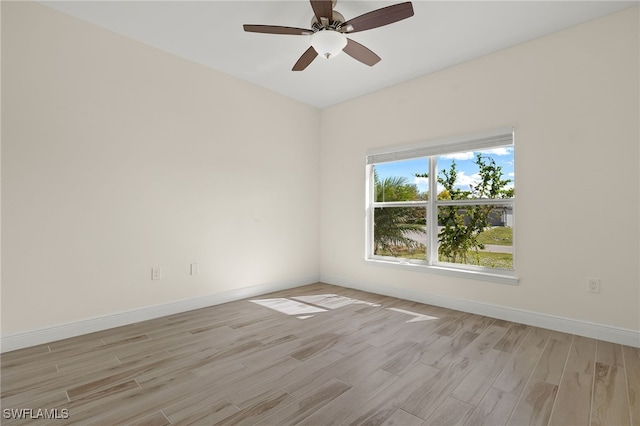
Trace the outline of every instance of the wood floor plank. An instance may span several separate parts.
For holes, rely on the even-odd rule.
[[[376,327],[371,329],[370,338],[367,343],[372,346],[380,348],[386,347],[389,343],[403,338],[405,333],[409,333],[412,331],[410,325],[406,323],[407,315],[405,314],[388,313],[384,316],[379,318],[379,323]]]
[[[203,418],[207,418],[212,416],[220,420],[240,410],[227,399],[220,396],[225,392],[213,392],[202,392],[193,394],[189,394],[170,403],[163,409],[163,413],[173,422],[180,422],[184,421],[188,423]],[[260,401],[254,401],[255,404]],[[223,385],[228,383],[223,382]]]
[[[452,336],[461,332],[464,329],[465,317],[469,314],[457,313],[452,315],[451,314],[443,319],[443,323],[441,327],[439,327],[436,333],[443,336]]]
[[[555,402],[558,386],[544,381],[534,381],[529,383],[522,396],[515,408],[508,422],[509,425],[517,426],[522,425],[547,425]]]
[[[463,425],[466,420],[475,408],[475,406],[450,397],[445,399],[439,407],[434,411],[432,415],[428,417],[424,423],[426,425],[440,425],[444,426]]]
[[[113,425],[128,424],[142,419],[147,416],[168,406],[184,396],[210,391],[216,387],[215,383],[195,378],[191,375],[184,377],[150,388],[140,388],[114,395],[103,404],[103,410],[92,405],[89,410],[87,406],[81,406],[76,409],[68,408],[74,420],[81,419],[77,424],[87,424],[89,419],[97,424]]]
[[[319,372],[319,374],[310,374],[284,388],[295,397],[299,397],[322,385],[331,379],[336,378],[348,384],[355,385],[370,375],[400,351],[414,343],[406,341],[394,345],[384,350],[374,350],[374,347],[365,347],[358,351],[343,357],[337,361],[327,366],[325,370]]]
[[[547,425],[556,399],[559,384],[569,352],[572,336],[562,333],[549,333],[549,338],[523,392],[509,420],[508,424],[516,426],[521,425]]]
[[[640,349],[627,346],[622,346],[623,356],[623,360],[627,381],[627,392],[629,400],[629,406],[631,422],[634,426],[640,426]]]
[[[98,371],[103,369],[117,366],[123,364],[117,357],[110,353],[108,353],[103,355],[97,354],[91,357],[85,359],[68,361],[56,364],[56,366],[59,373],[70,373],[78,371],[83,371],[86,373],[93,371]]]
[[[340,424],[353,413],[354,408],[365,404],[396,381],[399,377],[382,369],[377,371],[330,402],[302,421],[299,425],[309,425],[307,426]]]
[[[613,366],[624,367],[624,364],[622,350],[622,345],[611,343],[612,342],[597,341],[596,356],[596,362],[599,362]]]
[[[469,344],[460,354],[460,355],[465,357],[479,360],[484,358],[487,353],[491,351],[496,351],[493,347],[497,342],[503,338],[507,330],[505,327],[494,325],[490,325],[483,330],[474,341]]]
[[[564,373],[560,383],[556,400],[549,423],[550,425],[589,424],[594,377],[596,341],[592,339],[579,336],[574,336]]]
[[[321,352],[329,350],[336,343],[338,339],[338,335],[334,333],[324,333],[314,338],[313,342],[300,349],[293,352],[289,356],[300,361],[303,361]]]
[[[228,399],[245,399],[242,409],[246,404],[247,396],[243,394],[244,398],[236,398],[233,396],[250,388],[260,388],[263,383],[269,382],[273,385],[281,376],[285,376],[298,367],[302,363],[292,358],[282,358],[273,361],[273,363],[259,370],[251,370],[245,369],[225,378],[219,378],[221,373],[217,372],[211,374],[215,374],[216,379],[210,375],[205,378],[212,383],[224,384],[224,387],[220,387],[215,391],[210,392],[209,397],[217,396],[219,398],[224,396]],[[274,389],[280,389],[282,386],[275,387],[268,389],[264,396]]]
[[[46,355],[50,353],[49,343],[32,346],[18,350],[11,351],[2,353],[2,368],[9,368],[13,363],[17,363],[18,365],[22,365],[27,362],[32,358],[41,358]]]
[[[426,364],[418,363],[410,373],[406,373],[377,395],[363,404],[358,406],[354,406],[350,415],[341,423],[344,425],[375,425],[383,423],[413,395],[420,392],[423,387],[432,380],[439,370]]]
[[[173,417],[169,417],[173,424],[186,426],[189,425],[212,425],[216,424],[238,412],[240,410],[226,399],[214,403],[206,406],[184,417],[180,417],[181,414],[176,414],[175,418]]]
[[[435,339],[428,342],[429,346],[429,350],[424,355],[421,359],[421,362],[435,367],[440,368],[448,364],[452,358],[457,356],[463,352],[480,334],[462,329],[458,333],[451,336],[438,335],[434,335]]]
[[[352,386],[337,379],[332,379],[317,389],[306,394],[293,403],[288,405],[259,421],[255,425],[290,425],[297,424],[314,413],[314,412],[349,390]]]
[[[62,353],[72,351],[76,351],[81,348],[85,349],[89,349],[103,346],[104,344],[102,338],[106,333],[101,332],[95,332],[97,333],[92,333],[52,342],[48,344],[51,354]],[[134,328],[138,327],[134,324]],[[109,332],[108,335],[113,334]]]
[[[430,380],[423,383],[416,392],[411,395],[399,406],[404,410],[419,417],[424,419],[428,418],[459,384],[474,366],[475,361],[466,358],[454,357],[448,365],[440,369]]]
[[[359,363],[357,368],[353,369],[342,369],[335,377],[354,386],[368,377],[375,371],[380,368],[407,348],[412,347],[413,342],[406,340],[402,340],[399,342],[393,342],[386,348],[382,348],[374,353],[360,352]]]
[[[406,426],[410,425],[417,426],[424,424],[423,420],[401,409],[398,409],[387,419],[380,425],[385,426]]]
[[[472,405],[477,406],[485,394],[508,363],[511,358],[510,354],[493,349],[491,349],[471,370],[451,392],[451,396],[461,401]]]
[[[629,405],[627,399],[626,381],[624,375],[624,368],[616,365],[609,365],[604,363],[596,362],[595,369],[595,375],[590,424],[594,426],[600,426],[615,425],[626,426],[631,424]]]
[[[4,370],[0,381],[3,389],[8,389],[25,383],[25,381],[36,379],[36,382],[51,377],[57,377],[59,374],[58,368],[54,365],[47,365],[40,368],[18,369],[15,368],[6,373]]]
[[[505,425],[510,415],[518,400],[517,395],[494,388],[490,388],[484,396],[481,401],[464,423],[467,426],[492,426]]]
[[[278,372],[277,376],[266,377],[262,380],[258,377],[251,375],[253,382],[250,386],[240,386],[236,392],[227,391],[227,399],[241,409],[254,404],[266,395],[273,391],[274,388],[283,389],[307,377],[313,377],[318,375],[330,365],[345,357],[342,353],[331,351],[320,357],[310,359],[303,362],[299,362],[286,371]]]
[[[171,352],[173,349],[178,348],[186,344],[192,343],[197,340],[188,332],[181,332],[181,333],[150,340],[143,345],[136,345],[124,348],[120,348],[114,352],[121,361],[136,359],[143,357],[150,353],[156,353],[164,351]]]
[[[218,358],[219,351],[213,348],[194,354],[177,356],[172,358],[172,362],[164,363],[150,370],[146,370],[137,372],[134,377],[141,387],[146,388],[157,386],[158,384],[172,381],[174,378],[186,375],[197,376],[201,376],[209,372],[210,368],[215,365],[219,365],[232,370],[237,370],[241,365],[232,358]]]
[[[123,371],[93,380],[89,382],[67,389],[67,393],[70,400],[77,399],[85,395],[91,394],[119,383],[125,382],[145,373],[160,369],[161,369],[169,363],[169,359],[161,359],[156,361],[146,364],[125,369]]]
[[[555,385],[559,385],[569,352],[572,340],[572,336],[564,333],[556,332],[552,332],[549,336],[548,342],[538,362],[532,375],[531,380],[536,381],[541,381]]]
[[[0,402],[4,410],[48,408],[69,411],[64,425],[204,425],[223,424],[380,425],[512,424],[619,425],[640,426],[640,349],[634,348],[380,295],[319,283],[241,300],[84,335],[0,355]],[[313,316],[303,319],[251,301],[257,299],[280,299],[280,306],[315,307]],[[30,421],[3,418],[2,424],[60,424],[60,420]],[[410,321],[420,315],[429,315],[428,321]]]
[[[261,401],[247,408],[237,412],[220,420],[221,424],[232,426],[233,425],[255,424],[266,417],[282,408],[292,404],[296,402],[296,399],[284,391],[279,391],[272,396]]]
[[[362,362],[361,359],[365,357],[367,353],[372,351],[372,347],[367,347],[351,354],[339,356],[335,361],[327,365],[325,369],[318,371],[310,371],[295,381],[288,383],[284,386],[284,390],[293,395],[299,397],[309,392],[341,374],[353,369],[357,369],[358,365]]]
[[[0,383],[4,386],[9,386],[10,381],[19,376],[18,382],[22,382],[24,378],[36,376],[40,377],[40,376],[48,374],[55,374],[59,371],[55,364],[45,363],[47,364],[37,364],[26,363],[22,364],[18,363],[11,366],[5,366],[3,361],[2,370],[2,375],[0,378]]]
[[[513,323],[509,328],[501,339],[494,345],[494,349],[509,353],[513,353],[518,347],[520,343],[524,338],[527,334],[529,330],[528,326],[521,324],[517,324]]]
[[[464,318],[463,327],[464,328],[475,333],[479,333],[480,334],[489,327],[495,323],[495,319],[488,317],[480,315],[472,314],[467,313]]]
[[[43,352],[39,351],[35,353],[28,353],[21,359],[12,355],[14,353],[9,353],[5,362],[4,353],[2,356],[2,370],[11,372],[12,367],[17,366],[21,371],[48,366],[54,366],[58,363],[78,354],[83,354],[97,350],[103,345],[100,340],[93,339],[88,342],[83,342],[73,345],[66,345],[64,350]]]
[[[473,314],[460,312],[455,315],[448,311],[445,323],[436,332],[441,335],[451,336],[458,333],[462,330],[464,330],[479,334],[481,333],[495,321],[491,318]]]
[[[37,392],[45,392],[49,391],[62,390],[66,391],[71,388],[107,378],[114,374],[162,360],[167,360],[170,354],[164,353],[157,353],[143,360],[139,360],[95,371],[91,374],[86,374],[82,371],[63,374],[53,377],[48,377],[42,378],[34,377],[28,381],[23,382],[11,387],[3,387],[2,392],[2,401],[9,399],[13,396],[36,389]],[[108,387],[109,383],[105,383],[105,387]]]
[[[429,345],[424,343],[420,344],[416,343],[402,350],[381,366],[382,369],[398,376],[402,375],[411,369],[416,363],[420,361],[429,350]]]
[[[526,335],[520,335],[516,338],[507,340],[519,340],[521,343],[509,362],[495,381],[493,387],[513,394],[518,396],[522,393],[540,358],[544,350],[546,341],[550,333],[533,327],[526,327]],[[502,351],[505,346],[500,345]],[[517,329],[524,330],[522,327]],[[507,346],[511,347],[511,343]]]
[[[69,419],[64,423],[73,425],[75,424],[80,425],[94,422],[102,416],[107,415],[112,411],[118,409],[122,400],[129,398],[133,398],[140,394],[141,389],[134,380],[131,380],[93,394],[62,404],[59,408],[68,410],[69,414]]]
[[[170,420],[160,411],[148,416],[142,419],[135,422],[129,424],[128,426],[166,426],[171,424]]]

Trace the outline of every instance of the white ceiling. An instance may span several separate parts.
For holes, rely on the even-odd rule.
[[[283,94],[300,101],[321,108],[372,92],[575,25],[636,5],[639,1],[413,1],[415,16],[388,26],[354,34],[349,37],[363,44],[382,57],[382,61],[370,68],[343,54],[329,60],[319,57],[303,72],[292,72],[291,68],[298,58],[309,46],[309,36],[274,35],[243,32],[242,24],[265,24],[309,28],[313,13],[309,1],[239,1],[50,1],[43,4],[163,50]],[[347,20],[372,10],[403,1],[356,1],[338,0],[336,8]]]

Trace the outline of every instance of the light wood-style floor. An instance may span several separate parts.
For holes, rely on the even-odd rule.
[[[2,410],[28,408],[68,410],[68,420],[21,420],[1,418],[3,425],[41,424],[154,425],[223,425],[492,425],[640,425],[640,349],[323,284],[309,286],[189,312],[3,354],[1,358]]]

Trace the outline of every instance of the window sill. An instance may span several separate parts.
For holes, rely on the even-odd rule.
[[[409,271],[433,273],[441,275],[492,282],[495,283],[511,285],[519,285],[519,280],[512,271],[496,272],[490,272],[450,268],[442,266],[434,266],[422,264],[412,263],[405,261],[396,261],[385,259],[376,259],[364,258],[365,262],[374,265],[386,267],[391,267]]]

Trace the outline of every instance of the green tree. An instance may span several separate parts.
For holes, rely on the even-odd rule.
[[[484,249],[484,244],[478,241],[478,237],[489,225],[494,207],[490,205],[469,205],[467,206],[444,206],[439,208],[438,213],[439,224],[442,228],[438,234],[439,242],[439,255],[450,262],[457,262],[468,263],[468,255],[474,251],[477,257],[478,250]],[[470,185],[470,190],[463,190],[455,185],[457,178],[457,170],[455,160],[449,170],[443,169],[438,177],[438,181],[445,189],[438,195],[438,199],[460,200],[490,198],[511,198],[514,194],[513,188],[506,188],[511,180],[502,178],[502,168],[496,164],[492,158],[484,156],[478,153],[474,162],[478,166],[480,179],[478,183]]]
[[[413,253],[421,244],[414,239],[410,238],[411,234],[418,235],[426,233],[425,227],[426,221],[423,209],[408,207],[387,207],[385,208],[375,208],[374,215],[374,253],[379,255],[390,254],[397,257],[401,252],[407,251]],[[390,177],[380,180],[374,171],[375,191],[375,200],[379,202],[409,201],[422,199],[422,195],[415,184],[410,184],[405,177]]]

